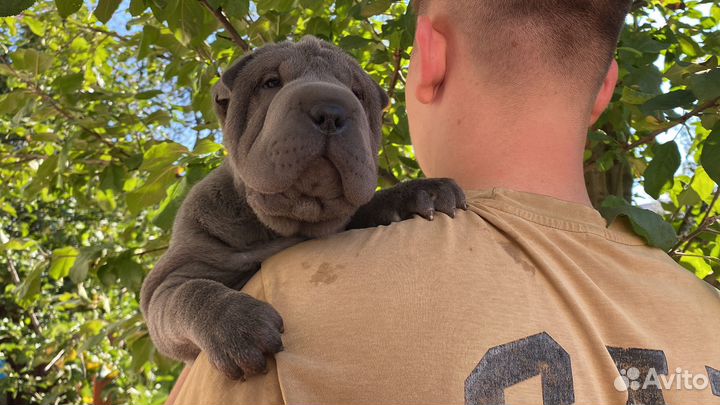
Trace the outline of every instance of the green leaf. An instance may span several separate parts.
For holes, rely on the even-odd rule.
[[[167,22],[169,28],[175,31],[179,31],[180,36],[176,36],[184,45],[190,42],[197,43],[201,43],[215,28],[217,24],[210,14],[201,6],[199,1],[195,0],[167,0],[167,4],[162,10],[161,18]]]
[[[0,96],[0,115],[13,115],[30,104],[34,97],[34,96],[21,89],[20,89],[1,95]]]
[[[167,125],[172,118],[168,112],[164,110],[157,110],[150,114],[146,117],[141,120],[145,123],[150,124]]]
[[[672,141],[663,144],[655,144],[653,148],[654,157],[647,168],[644,174],[645,179],[644,186],[646,192],[655,199],[659,198],[660,193],[665,185],[669,182],[673,181],[675,173],[680,166],[681,162],[681,157],[676,142]]]
[[[17,216],[17,212],[15,208],[9,203],[5,201],[1,201],[3,202],[0,205],[0,210],[1,210],[16,218]]]
[[[178,143],[172,142],[162,142],[154,145],[144,153],[143,161],[139,169],[152,173],[165,169],[170,166],[180,158],[184,154],[188,152],[188,149],[184,146]]]
[[[30,48],[22,49],[10,54],[14,67],[19,70],[25,71],[31,73],[36,76],[46,71],[52,64],[54,60],[53,56],[47,54]]]
[[[639,32],[625,31],[622,36],[622,49],[625,49],[635,53],[639,57],[646,53],[656,54],[668,48],[671,44],[662,43],[656,40],[650,35],[644,32]]]
[[[103,211],[110,213],[114,212],[117,207],[117,204],[113,190],[114,189],[109,189],[105,190],[97,189],[95,192],[95,198],[98,205]]]
[[[87,322],[82,326],[82,331],[87,334],[92,335],[98,335],[107,324],[107,322],[99,319],[95,319]]]
[[[40,166],[30,182],[23,191],[23,193],[26,197],[30,198],[37,195],[42,189],[50,186],[51,180],[55,178],[60,156],[54,155],[47,158]]]
[[[639,235],[645,239],[647,243],[651,246],[660,248],[664,250],[669,250],[677,241],[677,236],[672,225],[663,220],[661,216],[651,211],[630,205],[627,201],[619,197],[610,195],[601,205],[600,212],[610,225],[619,216],[624,216],[628,218],[634,231]]]
[[[37,241],[30,239],[13,239],[0,246],[0,251],[26,250],[32,247],[37,246]]]
[[[108,22],[120,4],[122,0],[99,0],[98,4],[96,8],[93,13],[98,20],[104,24]]]
[[[390,6],[394,2],[391,0],[366,0],[361,7],[360,11],[360,15],[364,18],[371,17],[382,13],[386,11]]]
[[[82,4],[82,0],[54,0],[57,7],[59,14],[62,18],[66,18],[71,15],[77,12],[81,8]]]
[[[193,151],[194,154],[198,155],[211,154],[219,151],[223,149],[223,146],[217,143],[212,140],[207,138],[202,138],[204,139],[199,140],[195,147]]]
[[[684,267],[693,272],[698,278],[703,279],[709,275],[713,274],[713,270],[709,263],[702,257],[690,256],[682,256],[680,259],[680,264]],[[700,256],[704,256],[703,251],[698,249],[686,253],[693,254]]]
[[[130,14],[135,17],[141,15],[143,12],[147,7],[146,3],[145,5],[145,0],[132,0],[130,1],[129,10]]]
[[[144,273],[143,267],[133,259],[129,253],[124,253],[111,263],[115,272],[123,285],[131,291],[138,291],[143,281]]]
[[[100,176],[100,189],[105,190],[111,189],[119,193],[123,191],[123,185],[126,177],[126,173],[123,167],[115,164],[111,164],[106,167],[103,171]]]
[[[371,41],[363,37],[355,35],[350,35],[352,36],[347,36],[340,39],[339,44],[343,49],[349,50],[360,49],[368,46]]]
[[[716,68],[707,72],[693,75],[689,78],[690,88],[697,97],[701,100],[711,100],[720,97],[720,68]]]
[[[43,264],[36,264],[33,268],[25,277],[15,291],[22,305],[30,302],[33,298],[39,294],[41,290],[43,269]]]
[[[163,90],[149,90],[141,92],[140,92],[135,95],[135,99],[140,100],[144,100],[151,99],[159,95],[163,94]]]
[[[131,368],[134,370],[140,370],[149,360],[154,347],[150,339],[146,336],[144,336],[135,341],[130,344],[130,350],[132,355]]]
[[[265,14],[273,12],[279,13],[283,13],[288,12],[293,8],[294,4],[294,0],[264,0],[259,2],[255,2],[259,14]],[[231,2],[234,0],[229,0],[227,1]]]
[[[69,273],[71,280],[76,284],[78,284],[86,279],[91,262],[97,258],[101,250],[97,247],[82,247],[79,252]]]
[[[118,277],[114,267],[108,263],[103,264],[97,271],[97,277],[105,287],[113,287],[116,282]]]
[[[679,206],[690,206],[695,205],[701,201],[701,199],[697,192],[691,186],[678,194],[677,198]]]
[[[156,43],[160,35],[160,31],[158,28],[151,25],[145,25],[143,28],[143,32],[141,36],[140,42],[137,53],[139,58],[144,58],[148,55],[150,50],[150,46]]]
[[[646,93],[627,86],[623,87],[622,96],[620,101],[629,104],[640,105],[645,103],[654,97],[654,95],[650,93]]]
[[[183,178],[181,181],[174,184],[168,189],[166,198],[165,198],[157,209],[148,214],[148,218],[157,226],[166,231],[170,230],[173,224],[176,215],[183,201],[190,189],[187,178]]]
[[[155,172],[146,181],[142,186],[135,190],[131,191],[126,194],[126,201],[128,209],[134,215],[139,214],[142,210],[150,207],[161,201],[166,195],[168,188],[177,181],[176,172],[176,168],[171,166]]]
[[[67,277],[75,262],[79,253],[77,249],[71,246],[67,246],[53,251],[49,273],[50,277],[57,280]]]
[[[27,25],[34,34],[41,37],[45,35],[46,29],[44,23],[32,17],[24,16],[22,21]]]
[[[245,17],[249,14],[249,0],[231,0],[225,2],[226,4],[222,7],[225,12],[231,17],[241,19]]]
[[[696,98],[692,92],[688,90],[678,90],[672,92],[659,95],[647,101],[641,107],[642,112],[647,115],[655,111],[662,110],[669,110],[681,107],[687,107],[692,105]]]
[[[704,168],[701,166],[697,168],[691,187],[693,188],[700,198],[703,201],[707,204],[711,204],[714,197],[714,193],[716,184],[709,176]]]
[[[720,125],[715,127],[715,128],[706,139],[703,144],[703,148],[699,163],[702,165],[706,172],[715,183],[720,184]]]
[[[703,53],[699,45],[690,37],[684,34],[676,33],[675,35],[680,45],[683,52],[684,53],[692,58],[693,58]]]
[[[68,94],[79,90],[82,88],[84,80],[84,73],[74,73],[67,75],[58,77],[52,82],[52,86],[59,92],[64,94]]]
[[[35,2],[35,0],[3,0],[0,3],[0,17],[5,17],[14,16],[18,14],[32,6]]]

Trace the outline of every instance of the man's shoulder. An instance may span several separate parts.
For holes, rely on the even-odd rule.
[[[269,259],[266,263],[271,264],[276,261],[282,261],[300,256],[309,255],[316,256],[320,255],[335,258],[346,255],[355,256],[365,253],[380,255],[386,252],[397,253],[401,250],[413,250],[424,245],[431,245],[436,249],[441,249],[450,246],[446,243],[450,237],[464,232],[483,233],[486,227],[485,221],[475,213],[469,210],[457,212],[454,218],[441,214],[436,215],[432,222],[418,216],[411,219],[393,223],[389,225],[370,228],[349,230],[321,238],[307,241],[281,252]]]

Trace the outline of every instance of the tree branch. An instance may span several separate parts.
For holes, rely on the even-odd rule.
[[[211,6],[207,0],[199,0],[202,5],[209,10],[222,25],[231,36],[233,40],[243,51],[247,52],[251,49],[247,42],[243,40],[241,36],[235,28],[224,14],[221,8],[216,9]]]
[[[398,80],[400,76],[401,63],[402,59],[402,51],[399,49],[394,52],[394,63],[393,74],[389,85],[388,94],[389,98],[394,98],[395,93]]]
[[[720,188],[719,186],[715,193],[712,202],[707,207],[704,213],[703,218],[696,230],[682,238],[672,247],[671,251],[673,255],[677,255],[680,253],[685,252],[688,248],[690,243],[699,236],[720,220],[720,216],[710,216],[715,206],[720,198]]]
[[[694,109],[681,117],[676,121],[670,122],[671,126],[651,132],[650,134],[634,142],[627,144],[622,148],[627,151],[639,146],[653,142],[657,136],[666,132],[677,125],[683,125],[690,119],[697,116],[706,110],[717,106],[720,97],[716,97],[715,99],[709,100],[699,105]]]
[[[692,257],[701,258],[705,260],[712,261],[720,264],[720,259],[719,259],[715,257],[702,255],[693,254],[689,254],[680,252],[673,252],[673,255],[683,257]]]
[[[105,138],[100,134],[91,129],[86,127],[78,122],[77,118],[74,116],[55,101],[49,94],[44,91],[35,83],[22,77],[13,67],[10,63],[5,63],[5,64],[15,77],[26,85],[36,96],[40,97],[48,103],[55,110],[69,121],[73,123],[85,132],[94,137],[112,149],[116,150],[127,157],[129,157],[128,153],[121,149],[118,149],[116,144]],[[4,57],[1,61],[5,62]]]
[[[167,250],[170,246],[164,246],[156,248],[155,248],[133,253],[133,256],[143,256],[147,254],[155,253],[161,251]]]
[[[393,75],[392,75],[387,94],[390,99],[394,99],[395,90],[399,77],[401,67],[402,51],[398,49],[394,53],[394,61]],[[379,175],[387,181],[394,185],[399,183],[401,181],[390,171],[391,165],[387,153],[385,140],[384,137],[381,147],[388,169],[386,170],[379,168]],[[387,110],[383,111],[383,123],[385,116]]]
[[[11,166],[25,163],[36,160],[43,160],[49,157],[45,155],[34,154],[24,155],[20,154],[14,155],[6,155],[4,154],[0,156],[3,160],[0,162],[0,166]]]
[[[21,279],[20,281],[19,275],[13,261],[8,256],[6,259],[8,264],[8,268],[13,282],[18,287],[21,283]],[[31,323],[32,328],[38,336],[43,336],[38,319],[34,312],[28,310],[28,316],[30,317]]]
[[[380,167],[379,170],[379,176],[387,181],[393,185],[397,184],[400,182],[391,171]]]
[[[647,6],[648,4],[647,0],[634,0],[631,6],[630,12],[632,13],[642,8]]]

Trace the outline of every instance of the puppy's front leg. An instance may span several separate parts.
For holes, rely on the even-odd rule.
[[[249,278],[259,266],[259,263],[245,263],[244,268],[236,268],[233,274],[201,262],[190,262],[166,272],[163,266],[171,263],[160,261],[153,274],[166,276],[156,283],[149,279],[143,292],[143,307],[151,336],[158,349],[164,354],[187,361],[193,361],[201,350],[206,352],[214,366],[231,378],[241,378],[266,371],[265,354],[273,354],[282,350],[281,334],[283,330],[282,318],[270,305],[226,286],[245,282],[237,279],[239,275]],[[233,275],[236,280],[230,280]]]

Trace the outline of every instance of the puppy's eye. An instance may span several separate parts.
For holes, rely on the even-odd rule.
[[[269,89],[278,88],[282,86],[282,83],[280,79],[275,77],[269,77],[271,78],[267,78],[262,84],[263,89]]]
[[[229,99],[221,99],[216,96],[215,99],[215,103],[222,108],[226,110],[228,109],[229,103]]]

